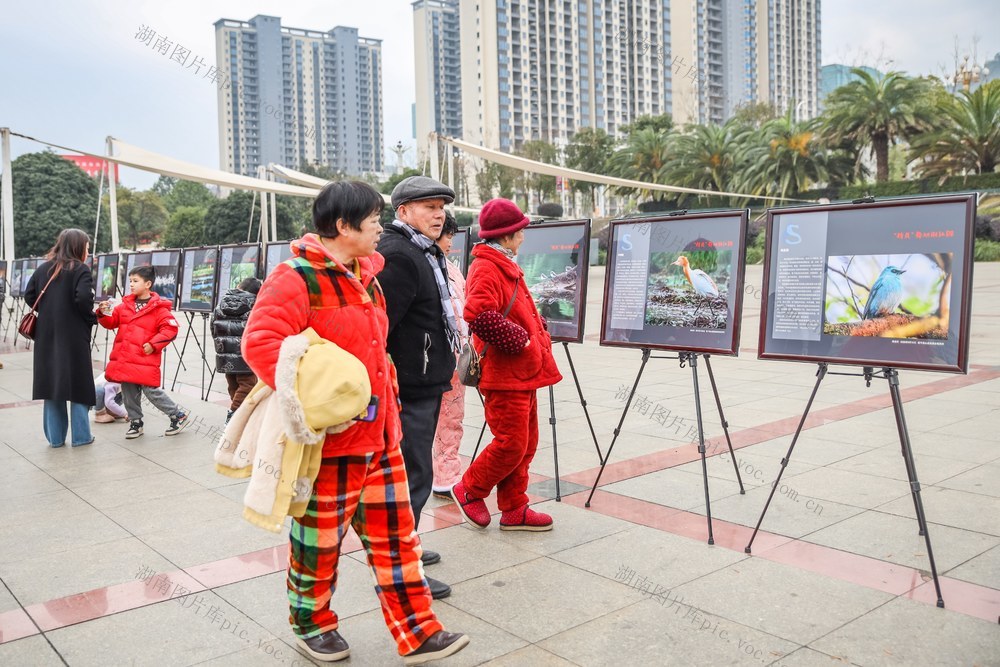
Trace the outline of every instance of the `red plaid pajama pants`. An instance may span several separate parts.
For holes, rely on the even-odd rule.
[[[375,574],[376,590],[386,624],[397,644],[399,655],[406,655],[443,627],[431,609],[432,598],[423,573],[420,542],[415,529],[401,450],[397,447],[374,455],[324,458],[306,513],[293,521],[290,532],[290,551],[287,583],[290,608],[290,621],[297,636],[307,638],[338,628],[338,617],[330,607],[331,597],[336,589],[340,551],[349,525],[354,527],[365,548],[369,566]]]

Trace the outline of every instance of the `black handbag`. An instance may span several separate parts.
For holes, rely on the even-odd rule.
[[[480,382],[482,374],[481,362],[489,346],[488,342],[484,347],[482,353],[477,352],[473,344],[470,336],[469,340],[464,343],[457,362],[457,372],[459,380],[464,386],[477,387]],[[504,317],[508,315],[515,301],[519,283],[515,283],[515,287],[511,299],[503,313]]]

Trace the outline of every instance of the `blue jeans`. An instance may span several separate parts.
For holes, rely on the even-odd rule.
[[[50,445],[58,447],[65,443],[68,427],[72,424],[73,446],[85,444],[92,440],[89,417],[90,406],[84,404],[69,402],[70,408],[70,415],[67,419],[67,401],[45,400],[43,408],[43,422],[45,435]]]

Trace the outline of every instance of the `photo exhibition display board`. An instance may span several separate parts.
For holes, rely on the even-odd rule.
[[[266,246],[264,273],[265,278],[271,273],[278,264],[292,257],[290,241],[269,242]]]
[[[759,358],[967,373],[974,220],[977,199],[972,194],[773,210],[768,211]]]
[[[0,260],[0,302],[5,297],[8,292],[8,265],[7,261]]]
[[[584,331],[589,250],[590,220],[575,220],[531,225],[524,229],[524,239],[516,256],[516,261],[523,271],[525,280],[540,315],[546,319],[550,336],[554,342],[582,342]]]
[[[736,355],[738,351],[745,265],[745,245],[748,213],[746,209],[616,220],[611,223],[601,334],[601,345]]]
[[[259,271],[261,248],[260,244],[245,244],[232,246],[220,246],[218,284],[215,304],[228,290],[237,288],[246,278],[258,277]]]
[[[115,253],[97,255],[92,269],[92,273],[94,281],[95,301],[101,301],[119,296],[121,284],[119,273],[120,261],[120,255]]]
[[[149,252],[132,253],[126,256],[126,285],[128,281],[128,274],[135,266],[152,266],[155,272],[155,280],[151,290],[170,302],[172,306],[176,304],[181,254],[181,250],[158,250]],[[128,293],[127,287],[124,292]]]
[[[467,275],[468,271],[470,244],[470,230],[467,228],[462,228],[453,236],[451,251],[447,254],[447,259],[459,268],[463,276]]]
[[[23,296],[22,280],[25,264],[28,260],[22,259],[15,259],[12,263],[10,271],[10,295],[15,298],[19,298]]]
[[[214,298],[218,276],[219,260],[219,247],[198,248],[184,249],[182,255],[182,263],[179,310],[195,312],[210,312],[214,307]]]

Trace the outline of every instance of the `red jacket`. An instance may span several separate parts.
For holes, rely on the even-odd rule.
[[[277,266],[265,280],[250,314],[242,340],[243,356],[257,377],[271,387],[275,386],[275,370],[282,342],[288,337],[312,327],[319,336],[334,343],[360,360],[367,367],[373,395],[377,395],[379,402],[375,421],[357,423],[342,433],[328,434],[324,443],[323,456],[361,455],[398,447],[401,436],[395,368],[386,351],[388,324],[384,296],[375,275],[384,267],[384,260],[379,253],[358,260],[359,274],[350,271],[329,254],[314,233],[292,242],[293,258]]]
[[[118,329],[105,373],[106,380],[119,383],[125,382],[154,387],[160,387],[161,351],[178,336],[178,326],[169,302],[155,293],[150,293],[150,301],[139,313],[135,311],[135,295],[127,295],[108,317],[97,311],[99,324],[108,329]],[[148,356],[142,348],[148,342],[155,351]]]
[[[520,267],[497,250],[484,244],[476,244],[471,253],[476,260],[472,263],[467,277],[464,316],[474,334],[473,340],[480,351],[488,341],[491,345],[483,358],[481,388],[489,390],[533,390],[558,383],[562,378],[552,354],[551,340],[526,284]],[[511,300],[515,285],[518,285],[516,299],[506,319],[502,314]]]

